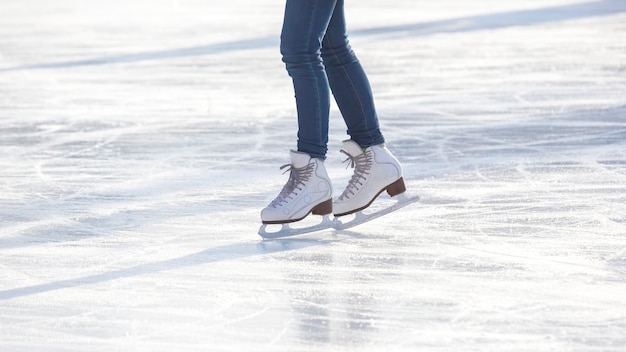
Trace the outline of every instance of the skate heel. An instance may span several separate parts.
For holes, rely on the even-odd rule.
[[[324,215],[332,213],[332,199],[323,202],[319,204],[312,208],[312,214],[317,215]]]
[[[406,191],[406,187],[402,176],[399,179],[388,186],[387,186],[386,190],[388,194],[392,197],[400,194],[405,192]]]

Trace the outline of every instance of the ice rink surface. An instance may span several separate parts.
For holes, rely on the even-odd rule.
[[[0,351],[626,351],[626,1],[522,0],[450,0],[346,1],[352,44],[370,76],[384,133],[390,148],[402,163],[409,188],[422,201],[349,231],[329,231],[282,240],[262,241],[257,234],[260,211],[276,194],[286,179],[279,169],[295,144],[295,109],[291,84],[277,50],[284,2],[272,0],[135,0],[131,1],[25,0],[0,2]],[[346,130],[338,110],[332,106],[330,151],[326,164],[338,194],[350,176],[339,150]]]

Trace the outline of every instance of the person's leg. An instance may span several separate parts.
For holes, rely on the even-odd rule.
[[[338,0],[287,0],[281,36],[281,53],[287,70],[293,81],[298,117],[298,140],[297,147],[298,151],[307,153],[314,157],[324,159],[327,151],[330,98],[329,84],[321,56],[321,43]]]
[[[290,175],[288,181],[273,201],[260,212],[263,224],[279,224],[299,221],[310,214],[325,215],[332,212],[332,184],[324,166],[324,160],[327,150],[330,91],[320,52],[321,43],[337,0],[287,0],[283,27],[281,35],[281,51],[287,70],[293,81],[298,115],[298,151],[291,151]]]
[[[337,4],[323,40],[322,56],[330,86],[348,128],[351,139],[344,142],[342,151],[348,156],[354,169],[353,174],[342,194],[333,203],[333,213],[337,216],[347,215],[367,208],[381,192],[386,190],[392,197],[402,193],[406,190],[403,178],[401,165],[385,146],[385,141],[381,132],[369,82],[364,70],[350,46],[347,37],[344,10],[344,0],[337,0]]]
[[[353,141],[357,143],[363,148],[384,143],[384,138],[380,130],[372,92],[367,76],[349,43],[346,28],[344,9],[344,0],[338,0],[323,40],[321,53],[332,92],[348,128],[348,133]]]

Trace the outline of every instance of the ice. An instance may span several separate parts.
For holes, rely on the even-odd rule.
[[[407,186],[422,200],[389,215],[348,230],[331,230],[288,239],[264,241],[257,235],[260,211],[287,180],[278,168],[288,161],[288,151],[295,146],[295,108],[292,89],[277,49],[284,2],[268,0],[201,1],[197,0],[73,1],[22,0],[0,2],[0,351],[622,351],[626,349],[626,1],[523,0],[347,1],[352,44],[370,76],[383,129],[390,148],[403,164]],[[337,191],[350,179],[338,149],[347,135],[338,110],[333,105],[327,165]]]

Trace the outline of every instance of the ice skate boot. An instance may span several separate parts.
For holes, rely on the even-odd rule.
[[[311,213],[318,215],[326,215],[332,213],[332,197],[331,182],[324,166],[323,160],[312,157],[306,153],[291,151],[290,155],[291,165],[284,165],[281,169],[289,166],[290,175],[288,180],[276,198],[266,207],[261,212],[262,224],[285,224],[301,220]]]
[[[333,214],[337,217],[354,213],[366,208],[377,198],[379,194],[386,190],[391,197],[396,196],[406,191],[401,165],[383,144],[373,146],[363,149],[355,142],[347,139],[343,144],[342,152],[349,157],[346,161],[350,161],[354,172],[347,186],[343,192],[333,203]]]

